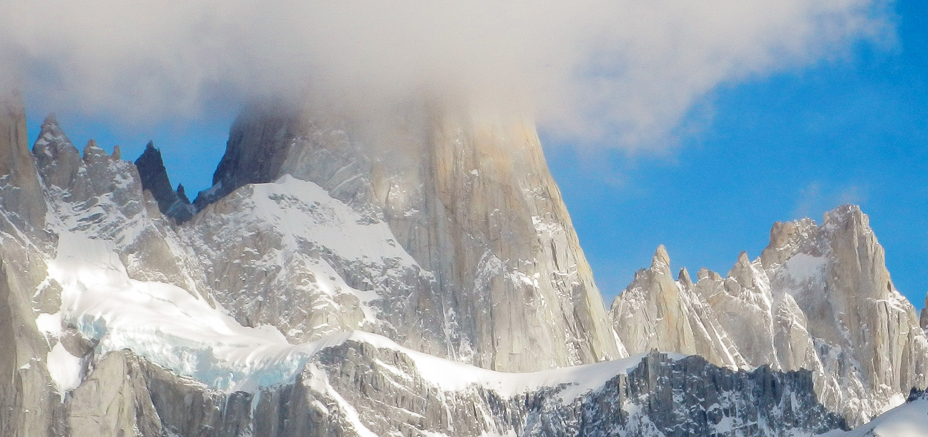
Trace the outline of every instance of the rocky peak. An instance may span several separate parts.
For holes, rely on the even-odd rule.
[[[271,182],[286,174],[322,187],[329,195],[356,210],[369,222],[386,222],[398,243],[423,269],[433,275],[436,287],[417,303],[420,321],[432,317],[441,321],[450,356],[483,367],[508,371],[536,370],[597,361],[625,355],[610,326],[602,300],[557,187],[547,167],[534,124],[525,117],[478,114],[448,103],[415,101],[384,113],[360,115],[316,107],[299,109],[257,105],[242,113],[231,129],[227,149],[214,176],[214,187],[199,194],[194,204],[201,207],[245,184]]]
[[[717,281],[721,279],[721,276],[716,272],[712,271],[705,267],[703,267],[698,270],[697,275],[697,280],[702,281],[708,279],[708,280]]]
[[[794,222],[775,222],[771,228],[770,233],[770,241],[767,247],[762,251],[761,258],[762,265],[767,269],[783,263],[793,253],[793,246],[791,243],[796,237],[798,232],[798,225]]]
[[[745,291],[754,292],[757,288],[756,280],[757,273],[754,269],[750,260],[746,252],[742,251],[739,255],[737,261],[728,273],[728,278],[725,282],[726,289],[734,296],[738,296]]]
[[[47,165],[49,161],[58,159],[60,154],[73,152],[79,156],[79,154],[77,150],[61,129],[54,114],[49,114],[43,122],[40,133],[36,142],[33,147],[33,153],[40,167]]]
[[[46,118],[36,141],[33,146],[33,151],[39,172],[47,186],[67,189],[71,186],[83,164],[81,154],[64,132],[60,127],[54,115],[52,114]]]
[[[684,266],[679,272],[678,281],[684,289],[692,289],[694,284],[687,270]]]
[[[718,324],[716,315],[703,297],[694,291],[695,287],[687,270],[681,268],[676,283],[671,275],[669,263],[670,259],[665,247],[661,244],[653,257],[651,268],[637,271],[633,282],[613,301],[611,312],[616,332],[630,354],[647,352],[653,349],[677,351],[681,353],[701,355],[716,365],[734,368],[742,367],[746,364],[729,339],[720,333],[725,332]],[[708,282],[710,271],[702,268],[700,275]]]
[[[237,117],[230,129],[226,150],[213,176],[213,188],[200,192],[194,202],[196,208],[200,210],[238,188],[247,184],[272,182],[282,175],[282,168],[294,144],[293,140],[305,133],[302,111],[280,102],[263,102],[248,107]]]
[[[670,258],[664,245],[659,245],[654,254],[652,258],[651,267],[649,267],[653,270],[669,269],[670,263]]]
[[[85,147],[83,151],[83,159],[85,163],[90,164],[102,163],[107,161],[111,158],[103,149],[99,147],[97,143],[94,139],[90,139]]]
[[[143,190],[148,190],[155,199],[162,214],[172,218],[178,222],[183,222],[192,218],[196,211],[184,193],[182,184],[178,186],[178,191],[173,190],[159,149],[155,148],[153,142],[150,141],[140,157],[135,161],[141,180]]]
[[[791,370],[802,368],[814,371],[817,391],[826,404],[845,415],[850,422],[859,424],[886,408],[892,397],[907,393],[911,386],[928,386],[928,342],[923,329],[928,326],[928,309],[918,318],[911,304],[895,290],[886,269],[883,251],[869,225],[869,219],[857,206],[845,205],[827,213],[821,227],[810,219],[774,224],[770,233],[770,243],[757,263],[742,252],[725,279],[704,268],[699,271],[693,297],[681,292],[679,305],[691,304],[684,317],[677,316],[671,327],[676,331],[664,335],[686,338],[693,332],[693,325],[678,322],[700,316],[709,327],[714,319],[719,335],[731,341],[732,349],[715,352],[740,354],[750,366],[769,365],[774,368]],[[634,320],[648,326],[635,328],[639,332],[667,328],[667,320],[652,316]],[[632,312],[642,312],[641,307],[626,303],[622,311],[612,311],[621,336],[619,325],[628,321]],[[632,285],[640,296],[647,275],[640,274]],[[697,310],[692,301],[707,302],[709,310]],[[629,288],[619,297],[629,302],[634,294]],[[631,352],[636,341],[621,337]],[[688,351],[687,345],[678,345],[678,352]],[[679,283],[684,290],[685,281],[682,274]]]
[[[185,192],[185,188],[182,184],[178,184],[176,191],[177,194],[182,203],[187,204],[191,204],[191,203]]]

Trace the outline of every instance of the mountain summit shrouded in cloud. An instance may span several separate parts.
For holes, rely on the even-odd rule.
[[[96,1],[70,2],[3,0],[0,18],[0,59],[7,79],[22,82],[32,99],[89,113],[141,119],[198,113],[208,101],[310,93],[317,99],[333,96],[351,105],[387,105],[419,93],[442,99],[456,99],[484,109],[525,112],[535,117],[547,133],[588,142],[638,148],[666,140],[694,104],[719,85],[815,62],[841,52],[858,40],[877,40],[889,34],[882,0],[839,0],[688,1],[582,0],[571,2],[543,1],[309,1],[251,2],[247,1],[149,2]]]

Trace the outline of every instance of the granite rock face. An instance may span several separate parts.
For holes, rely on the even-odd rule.
[[[623,361],[620,367],[608,362],[587,367],[591,377],[602,379],[592,390],[573,392],[570,377],[551,387],[522,380],[523,388],[493,389],[493,377],[505,380],[507,375],[494,372],[465,386],[451,387],[422,370],[423,359],[399,348],[366,342],[360,337],[326,348],[315,354],[292,384],[267,388],[256,394],[242,392],[222,393],[152,365],[127,352],[112,352],[100,358],[91,373],[67,401],[69,435],[124,435],[241,436],[251,435],[276,436],[460,435],[600,435],[604,436],[729,435],[775,436],[815,434],[845,428],[843,419],[816,402],[809,371],[780,373],[764,367],[748,372],[715,367],[698,356],[672,359],[657,352]],[[600,372],[598,367],[623,368],[613,374]],[[557,382],[559,377],[553,372],[547,380]]]
[[[695,292],[693,283],[686,269],[681,270],[676,281],[670,272],[670,260],[665,248],[660,245],[655,254],[650,268],[637,272],[633,282],[614,303],[611,311],[616,331],[630,353],[641,353],[655,349],[703,356],[716,365],[734,368],[746,367],[747,363],[720,323],[714,311],[702,297]]]
[[[922,388],[928,385],[928,338],[920,326],[913,307],[893,286],[885,266],[884,254],[866,218],[857,206],[842,206],[826,214],[822,226],[808,219],[772,226],[770,243],[758,260],[750,261],[744,252],[726,277],[702,269],[694,285],[685,275],[675,282],[669,279],[669,271],[655,255],[655,265],[637,274],[635,282],[613,302],[612,312],[617,332],[632,354],[651,347],[686,353],[698,353],[717,365],[731,367],[753,367],[767,365],[776,370],[812,370],[819,399],[828,407],[841,412],[852,425],[861,424],[898,403],[914,387]],[[694,319],[726,343],[709,346],[695,338]],[[645,327],[629,327],[629,321],[637,321]],[[676,340],[694,338],[695,344]]]
[[[496,370],[525,371],[588,363],[625,356],[608,321],[606,311],[557,188],[547,168],[533,123],[519,118],[479,117],[452,106],[422,102],[402,107],[389,117],[374,119],[304,109],[300,112],[283,112],[278,108],[256,107],[242,115],[232,128],[226,153],[214,177],[215,186],[197,196],[199,206],[246,183],[270,182],[286,174],[319,185],[336,199],[352,207],[368,221],[387,223],[400,246],[434,279],[430,290],[405,295],[430,298],[417,301],[416,317],[435,321],[442,331],[439,344],[428,345],[426,340],[397,338],[407,344],[419,343],[429,351],[446,351],[442,356]],[[252,287],[256,296],[269,294],[268,288]]]
[[[26,141],[26,121],[21,96],[0,91],[0,435],[9,436],[55,435],[62,430],[57,424],[63,416],[58,396],[52,386],[49,371],[44,359],[50,351],[50,347],[36,326],[36,320],[33,305],[55,306],[54,296],[36,296],[36,289],[46,276],[45,255],[55,247],[53,237],[44,232],[45,224],[46,206],[37,171]]]
[[[926,297],[925,303],[926,307],[921,310],[920,314],[920,325],[923,330],[928,330],[928,297]]]

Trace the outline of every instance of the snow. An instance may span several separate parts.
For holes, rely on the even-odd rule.
[[[36,323],[38,330],[44,334],[47,341],[51,342],[50,338],[59,338],[61,333],[61,311],[53,314],[41,313],[36,317]]]
[[[58,392],[63,399],[66,392],[78,387],[81,381],[81,359],[74,356],[66,350],[64,346],[59,342],[47,353],[47,365],[49,373],[56,386]]]
[[[359,214],[349,206],[332,198],[323,188],[311,182],[304,181],[285,175],[273,183],[253,185],[254,192],[251,197],[253,208],[248,213],[271,225],[276,229],[287,229],[290,247],[298,248],[297,239],[302,238],[328,250],[344,259],[355,260],[392,258],[401,260],[405,265],[416,265],[415,261],[396,241],[388,225],[381,221],[370,223],[361,222]]]
[[[828,260],[826,257],[818,257],[802,253],[797,253],[786,262],[785,267],[788,274],[797,282],[803,282],[821,277]]]
[[[558,233],[563,233],[564,229],[563,226],[555,222],[546,220],[544,218],[537,216],[532,216],[532,221],[537,233],[540,235],[544,235],[550,237]]]
[[[83,336],[99,340],[98,353],[128,349],[156,364],[198,381],[211,388],[229,391],[249,391],[291,381],[313,355],[324,348],[341,344],[348,339],[403,352],[413,359],[422,377],[443,391],[460,391],[479,386],[507,397],[545,387],[567,385],[560,395],[562,399],[570,400],[601,386],[609,379],[638,365],[643,355],[616,361],[531,373],[517,374],[496,372],[432,356],[405,348],[382,336],[356,331],[332,335],[315,342],[293,345],[275,328],[266,326],[255,328],[241,326],[220,307],[214,308],[205,300],[173,285],[162,283],[131,280],[117,255],[112,242],[89,238],[79,233],[60,233],[57,256],[49,262],[49,275],[62,285],[62,310],[59,314],[38,316],[46,332],[54,332],[53,326],[60,325],[59,317],[76,326]],[[80,359],[72,356],[58,344],[49,355],[49,365],[55,369],[55,380],[62,392],[72,389],[80,383]]]
[[[356,330],[347,339],[366,343],[376,347],[398,351],[410,357],[414,362],[421,377],[444,391],[464,391],[474,386],[494,391],[502,397],[508,398],[545,387],[555,387],[561,385],[568,385],[559,394],[561,400],[569,401],[600,387],[610,379],[620,374],[626,374],[637,366],[646,354],[635,355],[619,360],[527,373],[514,373],[498,372],[437,357],[403,347],[384,337]],[[687,355],[670,353],[669,357],[675,361]],[[454,379],[447,376],[454,375]]]
[[[822,437],[928,437],[928,398],[922,397],[895,408],[877,417],[868,423],[848,432],[837,430],[822,435]]]
[[[76,233],[62,233],[59,237],[57,257],[49,263],[49,274],[62,285],[62,317],[69,323],[74,324],[85,337],[99,340],[98,353],[128,349],[156,364],[197,380],[212,388],[228,390],[252,390],[292,379],[310,356],[328,343],[323,341],[298,345],[290,345],[278,330],[267,327],[251,328],[241,326],[220,308],[213,308],[203,299],[194,296],[185,290],[170,284],[130,280],[110,241],[92,239]],[[66,373],[62,372],[59,387],[73,387]],[[59,350],[54,358],[64,358],[64,364],[68,362]]]

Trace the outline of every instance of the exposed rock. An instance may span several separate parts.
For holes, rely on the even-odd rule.
[[[408,104],[385,118],[374,120],[310,109],[289,112],[269,107],[255,107],[238,118],[232,130],[226,153],[214,177],[215,186],[198,196],[197,206],[247,183],[272,181],[285,174],[316,183],[335,198],[351,206],[368,221],[388,223],[397,241],[437,283],[430,299],[417,302],[418,319],[437,320],[447,344],[427,346],[427,350],[447,350],[447,356],[494,370],[523,371],[594,362],[625,355],[605,316],[605,309],[557,188],[547,168],[533,123],[520,118],[476,117],[461,108],[434,102]],[[252,291],[268,298],[269,289],[257,288]],[[218,263],[244,263],[232,257]]]
[[[700,355],[719,366],[737,368],[746,366],[746,362],[720,325],[714,312],[701,295],[695,293],[689,276],[685,269],[680,272],[680,280],[675,282],[670,271],[670,258],[663,246],[659,246],[653,257],[650,269],[637,271],[634,282],[613,302],[611,313],[614,323],[614,327],[622,342],[631,354],[647,352],[653,349]]]
[[[928,297],[926,297],[925,303],[925,307],[921,310],[920,315],[920,327],[924,330],[928,330]]]
[[[808,435],[846,428],[843,420],[816,402],[809,371],[780,373],[764,367],[748,372],[715,367],[698,356],[673,359],[655,352],[627,362],[627,369],[607,376],[592,376],[598,372],[589,367],[591,377],[603,378],[600,386],[569,396],[570,383],[517,390],[493,388],[479,383],[452,390],[418,368],[426,363],[402,350],[350,340],[317,353],[292,384],[266,388],[257,395],[241,392],[225,394],[207,389],[196,381],[185,380],[124,352],[108,354],[69,401],[69,411],[82,414],[70,417],[73,435],[91,428],[102,435],[114,435],[134,418],[141,436],[160,428],[172,435],[224,436],[433,435],[592,435],[615,436],[675,435],[733,435],[733,431],[755,436]],[[104,384],[102,380],[122,367],[127,377]],[[607,362],[593,367],[615,366]]]
[[[178,185],[178,191],[173,190],[159,150],[154,147],[153,142],[149,142],[141,156],[135,162],[141,181],[143,189],[150,191],[157,202],[159,209],[164,215],[172,218],[179,223],[187,221],[195,214],[196,210],[185,195],[182,185]]]
[[[0,436],[49,436],[62,434],[63,413],[58,395],[54,392],[45,359],[49,351],[49,344],[37,328],[32,303],[39,285],[47,274],[44,252],[54,246],[52,239],[45,231],[45,219],[46,205],[33,159],[26,142],[26,121],[21,99],[17,94],[3,94],[4,90],[0,90]]]
[[[108,155],[91,140],[85,148],[83,158],[52,117],[48,117],[33,147],[41,180],[48,189],[54,215],[61,222],[54,225],[65,230],[87,232],[101,239],[111,241],[117,247],[131,278],[142,280],[153,280],[175,284],[193,292],[199,290],[191,273],[196,267],[191,261],[180,259],[187,255],[178,249],[182,246],[176,241],[176,234],[167,230],[169,224],[165,222],[155,202],[145,196],[136,166]]]
[[[46,205],[42,198],[42,191],[34,160],[29,150],[26,129],[26,119],[22,99],[19,93],[12,93],[0,88],[0,207],[4,212],[5,219],[18,228],[30,232],[40,232],[44,229]]]
[[[636,280],[614,302],[612,312],[617,330],[631,352],[653,345],[664,350],[700,354],[719,364],[729,364],[712,359],[723,351],[742,356],[748,366],[766,365],[779,370],[809,369],[813,372],[819,398],[828,407],[841,412],[853,425],[861,424],[892,406],[895,399],[907,393],[913,387],[924,388],[928,383],[928,338],[918,324],[913,307],[893,286],[886,268],[883,250],[869,226],[868,219],[857,206],[842,206],[827,214],[821,227],[808,218],[792,223],[775,223],[771,231],[770,243],[759,259],[752,262],[743,251],[726,278],[702,269],[692,295],[684,293],[686,281],[670,282],[668,269],[652,268],[636,275]],[[720,336],[731,340],[732,348],[715,347],[712,351],[695,350],[686,342],[662,341],[658,339],[690,339],[694,330],[687,321],[701,318],[707,324],[715,323]],[[627,327],[632,320],[645,326]],[[640,302],[653,302],[644,311]],[[693,301],[706,303],[708,307],[693,305]]]
[[[161,422],[151,400],[151,395],[136,357],[127,352],[114,352],[104,355],[80,386],[71,392],[67,401],[68,421],[70,435],[76,437],[116,436],[120,435],[159,436],[163,435]]]

